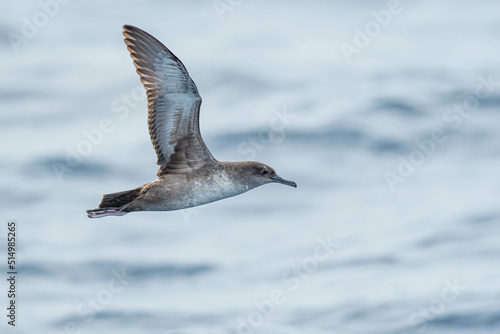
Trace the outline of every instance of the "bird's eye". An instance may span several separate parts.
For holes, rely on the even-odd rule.
[[[264,175],[267,175],[269,172],[268,171],[264,169],[265,170],[263,170],[260,172]]]

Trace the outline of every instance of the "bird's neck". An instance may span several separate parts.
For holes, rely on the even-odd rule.
[[[233,185],[235,191],[239,191],[239,193],[242,193],[252,189],[260,185],[252,183],[252,178],[248,175],[246,166],[246,162],[220,162],[222,167],[223,172],[226,176],[228,181]]]

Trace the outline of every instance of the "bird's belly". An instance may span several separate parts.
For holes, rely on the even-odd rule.
[[[229,179],[223,177],[201,180],[194,182],[161,182],[152,187],[144,197],[137,201],[134,205],[137,209],[131,207],[131,211],[168,211],[184,209],[205,204],[216,201],[243,193],[250,189],[244,186],[232,183]]]
[[[189,203],[189,207],[201,205],[230,197],[235,196],[250,190],[249,188],[240,184],[232,182],[230,179],[224,176],[220,176],[218,177],[214,177],[204,182],[195,183],[190,190],[182,203]]]
[[[209,203],[230,197],[240,194],[245,191],[232,187],[223,188],[223,187],[212,187],[204,185],[202,185],[193,188],[189,193],[187,193],[183,200],[179,201],[178,205],[182,208],[186,208],[205,204]]]

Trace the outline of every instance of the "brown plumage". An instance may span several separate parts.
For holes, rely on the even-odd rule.
[[[120,216],[132,211],[171,211],[204,204],[240,194],[263,184],[275,182],[297,187],[295,182],[281,179],[271,167],[257,162],[219,162],[212,155],[201,137],[199,125],[199,113],[202,100],[197,88],[185,67],[176,56],[154,37],[136,27],[124,25],[125,42],[130,53],[140,79],[146,90],[148,105],[148,124],[151,140],[158,158],[157,163],[160,167],[157,174],[158,179],[132,190],[104,195],[98,208],[87,212],[90,218],[109,216]]]

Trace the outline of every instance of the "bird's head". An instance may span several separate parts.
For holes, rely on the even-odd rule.
[[[263,185],[269,183],[279,183],[297,188],[297,184],[292,181],[284,179],[277,175],[274,169],[262,163],[256,162],[245,162],[244,167],[248,180],[252,185],[257,186]]]

